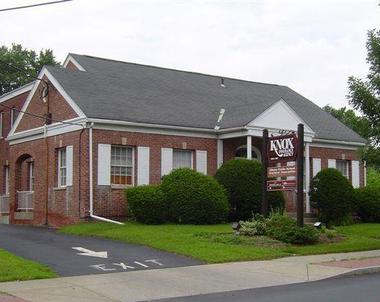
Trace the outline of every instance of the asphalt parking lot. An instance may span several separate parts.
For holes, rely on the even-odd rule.
[[[13,225],[0,225],[0,248],[22,257],[48,265],[50,267],[61,276],[71,276],[143,270],[196,265],[202,264],[202,262],[182,256],[138,245],[123,243],[106,239],[66,235],[58,233],[56,230],[40,227],[21,226]]]

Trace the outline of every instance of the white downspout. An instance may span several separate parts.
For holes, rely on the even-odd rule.
[[[93,214],[93,143],[92,128],[94,123],[91,123],[89,127],[89,182],[90,190],[89,194],[90,204],[90,217],[99,220],[103,221],[117,224],[122,225],[124,225],[124,223],[117,221],[98,216]]]

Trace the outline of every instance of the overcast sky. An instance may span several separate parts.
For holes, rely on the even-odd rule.
[[[174,0],[161,1],[75,0],[66,3],[13,11],[0,12],[0,44],[9,46],[13,43],[19,43],[30,49],[52,48],[58,60],[63,61],[68,52],[98,56],[114,59],[232,77],[255,81],[287,85],[321,106],[328,104],[338,107],[347,105],[347,78],[351,75],[364,77],[367,72],[365,41],[367,30],[374,28],[380,29],[380,11],[379,0],[241,0],[222,1]],[[42,0],[1,0],[1,8],[48,1]]]

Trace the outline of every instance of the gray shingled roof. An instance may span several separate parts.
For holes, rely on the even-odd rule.
[[[110,60],[81,55],[71,54],[74,58],[86,71],[80,71],[51,67],[47,68],[88,117],[126,121],[214,129],[221,107],[226,109],[221,128],[241,127],[246,125],[261,113],[282,98],[314,131],[317,137],[323,139],[357,142],[366,142],[359,135],[344,125],[310,101],[286,86],[268,84],[225,78],[226,89],[220,86],[221,77],[202,74]]]

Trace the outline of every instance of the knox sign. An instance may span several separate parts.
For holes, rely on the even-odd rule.
[[[297,156],[297,137],[295,133],[291,134],[271,137],[268,139],[267,150],[268,163],[294,161]]]

